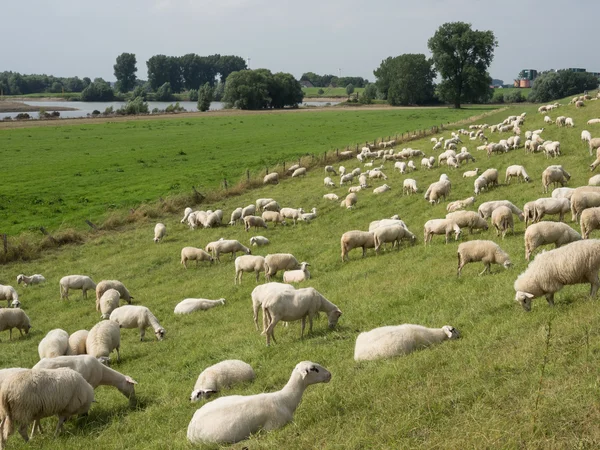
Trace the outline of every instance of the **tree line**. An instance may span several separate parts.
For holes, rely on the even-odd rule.
[[[39,74],[21,74],[17,72],[6,71],[0,73],[0,90],[5,95],[25,95],[35,93],[44,93],[81,92],[93,81],[89,78],[85,76],[82,80],[78,77],[56,77],[51,75]]]
[[[319,75],[313,72],[307,72],[301,75],[300,81],[308,81],[315,87],[345,87],[349,85],[356,87],[363,88],[369,83],[368,80],[361,77],[339,77],[332,75],[324,74],[326,75]]]

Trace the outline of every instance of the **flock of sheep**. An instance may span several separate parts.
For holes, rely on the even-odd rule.
[[[68,275],[59,280],[60,297],[68,300],[69,290],[81,290],[85,299],[89,290],[96,292],[96,309],[103,319],[90,329],[69,333],[58,328],[49,332],[38,345],[40,361],[32,369],[12,368],[0,369],[0,450],[16,426],[25,440],[41,428],[40,419],[58,415],[57,434],[70,416],[87,413],[94,399],[94,388],[100,385],[114,386],[133,404],[135,400],[135,380],[108,367],[111,353],[115,350],[119,361],[121,328],[139,329],[141,341],[150,327],[159,341],[165,338],[166,331],[148,307],[131,304],[134,298],[120,280],[104,280],[96,284],[88,275]],[[538,247],[555,243],[556,249],[540,253],[514,283],[515,299],[528,312],[534,298],[544,296],[552,306],[555,293],[567,284],[590,283],[593,297],[600,286],[600,240],[588,240],[590,232],[600,228],[600,180],[590,179],[591,186],[564,188],[571,176],[561,165],[551,165],[541,174],[543,190],[559,184],[550,197],[530,201],[520,208],[505,199],[481,203],[476,212],[468,210],[481,192],[499,188],[499,172],[495,169],[465,171],[462,178],[474,177],[474,196],[448,203],[446,217],[428,219],[423,228],[425,246],[437,235],[459,240],[464,230],[487,230],[492,225],[500,237],[514,230],[514,216],[526,223],[525,256],[528,260]],[[251,249],[270,245],[268,237],[252,235],[249,248],[237,240],[221,239],[208,243],[205,248],[185,247],[181,250],[181,263],[186,269],[188,261],[222,262],[220,256],[229,253],[235,258],[234,284],[241,284],[243,272],[254,273],[257,284],[262,272],[266,283],[256,286],[251,293],[254,323],[258,331],[260,310],[267,345],[275,340],[274,329],[278,322],[300,321],[302,337],[307,319],[312,332],[313,320],[320,312],[326,313],[330,329],[335,327],[343,312],[313,287],[295,287],[311,279],[309,264],[288,253],[253,255]],[[476,160],[466,147],[457,152],[464,138],[485,143],[477,147],[490,157],[494,153],[506,154],[521,147],[521,135],[527,114],[521,114],[496,125],[472,125],[469,130],[460,130],[447,139],[432,138],[433,150],[444,150],[436,158],[414,149],[393,150],[394,142],[383,142],[380,149],[367,145],[357,154],[342,151],[341,157],[356,157],[365,169],[326,166],[325,188],[337,186],[332,176],[339,176],[339,186],[350,184],[348,195],[340,202],[348,210],[357,207],[359,197],[377,180],[389,180],[382,170],[386,161],[395,161],[394,169],[404,174],[418,169],[411,158],[421,157],[421,169],[429,170],[437,164],[455,168]],[[332,373],[315,362],[303,361],[296,365],[287,384],[280,391],[248,396],[224,396],[204,404],[191,418],[186,435],[190,442],[231,443],[241,441],[260,429],[273,430],[291,422],[305,388],[312,384],[329,382]],[[413,324],[380,327],[357,335],[354,353],[355,361],[395,357],[460,336],[454,327],[429,328]],[[367,231],[353,230],[341,234],[341,261],[348,261],[350,251],[361,247],[363,258],[369,248],[377,253],[388,244],[400,250],[402,240],[414,245],[418,239],[399,216],[371,221]],[[318,219],[316,207],[308,214],[301,208],[282,207],[272,198],[260,198],[253,204],[233,210],[229,226],[243,224],[245,231],[255,230]],[[189,399],[195,403],[237,383],[250,382],[257,377],[252,367],[241,360],[226,360],[209,367],[200,374]],[[492,240],[471,240],[457,245],[458,277],[467,263],[482,262],[485,272],[491,272],[491,264],[511,267],[511,257]],[[0,309],[0,331],[18,329],[22,335],[31,329],[30,319],[22,309],[15,287],[0,285],[0,300],[7,300],[10,307]],[[561,156],[560,142],[541,138],[546,129],[524,132],[526,152],[543,152],[549,159]],[[223,225],[223,211],[194,211],[187,207],[181,222],[192,228],[211,228]],[[453,182],[445,173],[428,187],[423,197],[433,205],[449,197]],[[189,298],[176,305],[174,314],[187,314],[225,304],[225,299],[212,300]],[[513,164],[506,169],[505,184],[514,179],[529,183],[532,179],[523,166]],[[585,130],[580,136],[597,158],[591,165],[591,171],[600,163],[600,141]],[[42,275],[19,275],[16,281],[30,287],[47,281]],[[417,180],[408,177],[403,184],[403,195],[418,194]],[[575,126],[572,119],[561,116],[553,120],[546,115],[546,125]],[[154,242],[159,243],[168,236],[165,224],[157,223],[154,230]],[[581,224],[581,235],[562,221],[568,212]],[[306,168],[295,166],[289,168],[293,178],[306,175]],[[492,133],[513,133],[508,139],[489,142]],[[264,184],[278,184],[280,175],[273,173],[264,177]],[[393,188],[384,183],[371,191],[378,196]],[[322,198],[338,202],[338,194],[326,193]],[[541,106],[540,113],[552,112],[557,105]],[[548,215],[557,215],[559,222],[541,221]],[[579,109],[589,99],[584,97],[573,102]],[[271,281],[281,270],[283,283]],[[600,123],[599,119],[590,119],[589,124]]]

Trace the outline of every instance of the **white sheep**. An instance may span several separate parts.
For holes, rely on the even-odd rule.
[[[523,211],[518,208],[512,203],[506,200],[500,200],[496,201],[490,201],[482,203],[479,207],[478,210],[479,215],[483,218],[486,219],[491,217],[493,210],[501,206],[506,206],[510,208],[513,214],[517,215],[520,221],[524,221],[524,216]]]
[[[243,272],[254,272],[256,277],[256,282],[258,283],[260,272],[265,272],[264,262],[265,264],[265,258],[261,256],[247,255],[243,255],[235,258],[235,277],[234,284],[241,284]]]
[[[242,217],[243,208],[239,207],[238,206],[231,214],[229,225],[234,225],[239,221],[243,218]]]
[[[525,258],[529,260],[534,250],[540,246],[550,244],[555,244],[555,249],[575,241],[581,240],[583,237],[567,224],[559,222],[541,222],[532,225],[526,229],[524,236],[525,248]]]
[[[534,222],[539,222],[546,214],[550,215],[559,214],[559,221],[564,221],[564,215],[569,212],[570,208],[570,201],[565,198],[555,199],[557,198],[542,198],[535,200],[534,205]]]
[[[449,195],[451,188],[451,183],[447,180],[441,180],[430,184],[424,196],[425,199],[429,201],[431,205],[439,202],[441,198],[445,198]]]
[[[508,230],[510,228],[514,236],[514,227],[513,214],[510,208],[506,206],[500,206],[492,211],[491,221],[496,229],[498,235],[502,234],[502,238],[503,240]]]
[[[593,231],[600,228],[600,207],[592,207],[586,209],[581,212],[580,222],[581,230],[581,235],[583,239],[588,239],[591,231]]]
[[[545,194],[547,192],[550,184],[556,184],[560,183],[564,187],[567,182],[570,178],[570,174],[563,169],[561,165],[554,165],[548,167],[543,171],[542,176],[542,182]]]
[[[346,207],[346,209],[353,209],[356,204],[358,199],[355,193],[349,193],[341,203],[340,207]]]
[[[17,277],[17,284],[20,284],[22,282],[25,287],[29,285],[33,285],[37,284],[44,283],[46,280],[44,276],[40,274],[35,274],[30,276],[26,276],[20,273]]]
[[[354,177],[355,176],[351,173],[346,174],[340,176],[340,186],[346,183],[348,183],[352,184]]]
[[[595,297],[600,284],[598,273],[600,269],[600,240],[591,239],[572,242],[559,248],[538,254],[525,271],[517,279],[513,285],[516,292],[515,300],[527,311],[531,310],[532,299],[545,295],[549,305],[554,306],[554,294],[566,285],[590,283],[591,287],[590,296]]]
[[[309,222],[313,220],[317,217],[317,209],[313,207],[310,213],[305,213],[301,214],[299,220],[303,221],[304,222]]]
[[[117,361],[120,362],[120,326],[114,321],[109,320],[107,321],[102,321],[93,326],[89,332],[86,342],[86,348],[87,354],[96,358],[103,363],[108,363],[110,360],[109,355],[115,349],[117,353]]]
[[[488,230],[488,226],[487,221],[479,216],[476,212],[472,211],[465,211],[463,210],[451,212],[446,215],[446,219],[453,221],[461,228],[469,228],[469,234],[473,234],[472,233],[474,229]]]
[[[161,241],[166,235],[166,226],[162,223],[158,223],[155,225],[154,232],[154,242],[157,243]]]
[[[100,311],[102,314],[101,319],[109,319],[110,315],[115,309],[119,307],[120,295],[118,291],[114,289],[109,289],[103,293],[100,299]]]
[[[470,197],[463,200],[459,200],[449,203],[446,208],[449,213],[464,209],[475,204],[475,197]]]
[[[264,246],[270,244],[270,240],[263,236],[254,236],[250,238],[250,242],[251,246]]]
[[[376,255],[377,255],[382,244],[392,243],[392,249],[397,243],[397,249],[400,250],[400,241],[404,239],[410,240],[412,246],[416,241],[416,236],[402,225],[398,224],[391,224],[393,225],[380,226],[373,230],[373,235]]]
[[[181,251],[181,263],[187,270],[187,261],[191,261],[195,260],[198,267],[198,261],[209,261],[212,265],[213,261],[212,256],[202,249],[193,247],[184,247]]]
[[[265,258],[264,266],[265,272],[265,277],[267,281],[270,281],[271,277],[274,277],[278,271],[287,270],[294,270],[299,268],[300,264],[296,258],[292,254],[288,253],[277,253],[273,254],[268,254]]]
[[[125,301],[130,305],[134,298],[130,294],[126,287],[125,287],[123,283],[117,280],[101,280],[96,287],[96,310],[100,312],[100,299],[104,293],[109,289],[114,289],[118,291],[121,297],[121,299]]]
[[[600,124],[600,118],[594,118],[589,120],[588,119],[587,124],[591,125],[592,124]]]
[[[570,117],[569,117],[565,119],[565,126],[568,127],[575,127],[573,119]]]
[[[184,216],[181,220],[180,222],[182,223],[186,223],[188,220],[188,218],[193,211],[194,210],[190,207],[186,207],[184,211]]]
[[[23,330],[27,335],[31,327],[30,320],[24,311],[18,308],[11,309],[3,308],[0,311],[0,332],[9,330],[9,340],[12,340],[12,329],[17,328],[23,337]]]
[[[329,193],[324,195],[323,194],[323,198],[327,200],[330,200],[335,201],[339,200],[339,196],[333,193]]]
[[[589,146],[589,142],[590,142],[592,138],[590,132],[586,130],[583,130],[581,133],[581,139],[583,143]]]
[[[364,189],[368,187],[369,187],[368,182],[368,178],[367,174],[360,174],[359,177],[359,184],[358,188],[360,188]],[[349,188],[352,189],[354,188]]]
[[[570,200],[575,190],[576,189],[572,188],[560,187],[562,188],[557,188],[552,191],[552,198],[566,198]]]
[[[295,290],[294,286],[287,284],[275,282],[270,282],[255,287],[251,294],[253,309],[253,316],[255,327],[257,331],[259,330],[258,323],[258,312],[262,307],[262,301],[267,298],[275,292],[285,290]],[[266,328],[266,325],[263,329],[263,332]],[[263,326],[265,322],[263,319]]]
[[[0,300],[7,300],[7,307],[10,306],[17,308],[20,307],[21,304],[18,298],[18,294],[14,287],[7,285],[0,285]]]
[[[208,398],[225,388],[229,388],[235,384],[253,380],[256,377],[254,371],[250,365],[240,360],[225,360],[208,367],[201,372],[195,384],[190,397],[190,402],[196,402],[204,398]]]
[[[418,192],[417,184],[416,180],[409,178],[408,178],[403,181],[403,195],[410,195]]]
[[[256,231],[258,228],[268,228],[265,221],[262,217],[256,216],[247,216],[243,218],[244,223],[244,227],[246,232],[247,232],[253,227],[254,227]]]
[[[307,268],[307,267],[311,265],[307,262],[301,262],[300,265],[300,269],[295,270],[285,271],[283,275],[283,283],[298,283],[310,279],[310,273]]]
[[[337,173],[333,167],[334,166],[328,165],[326,166],[325,167],[325,172],[328,173],[333,173],[333,175],[337,175]]]
[[[274,200],[271,201],[263,205],[261,209],[263,211],[279,211],[282,209],[281,208],[278,202]]]
[[[353,186],[348,189],[348,193],[355,193],[360,191],[364,188],[360,186]]]
[[[485,269],[478,275],[482,275],[487,272],[491,274],[491,264],[496,264],[501,265],[507,270],[512,264],[508,254],[501,249],[495,242],[488,240],[474,240],[459,244],[457,253],[458,257],[458,263],[457,276],[460,276],[463,268],[468,263],[480,261],[484,263]]]
[[[296,365],[288,382],[282,390],[271,393],[265,393],[249,396],[233,396],[221,397],[204,405],[196,411],[188,426],[187,437],[191,443],[234,443],[248,438],[251,434],[261,430],[267,431],[280,428],[293,420],[294,413],[300,402],[305,389],[312,384],[331,381],[331,374],[325,368],[309,361],[304,361]]]
[[[428,328],[420,325],[408,324],[393,326],[386,326],[360,333],[356,340],[354,355],[355,361],[363,361],[390,358],[397,356],[406,355],[414,351],[426,348],[432,345],[440,343],[448,339],[457,339],[460,335],[457,329],[447,325],[441,328]]]
[[[324,186],[327,187],[335,187],[335,184],[331,178],[332,177],[325,177],[324,180]]]
[[[398,169],[400,173],[401,174],[402,174],[406,173],[407,169],[407,165],[406,162],[402,161],[396,161],[394,165],[394,169]],[[427,161],[429,160],[425,159],[423,160],[427,160]]]
[[[361,256],[365,257],[367,248],[374,248],[375,246],[373,232],[366,232],[358,230],[352,230],[344,233],[341,238],[341,254],[342,262],[349,259],[348,253],[351,249],[362,247],[363,252]]]
[[[225,305],[226,300],[222,298],[218,300],[210,300],[198,298],[187,298],[178,303],[175,308],[174,311],[175,314],[188,314],[198,310],[207,310],[216,306]]]
[[[381,178],[385,180],[389,179],[388,178],[381,170],[370,170],[368,174],[369,179],[377,179]]]
[[[144,341],[145,331],[148,327],[152,328],[156,337],[159,341],[163,340],[166,333],[166,330],[162,327],[153,313],[146,306],[132,305],[125,305],[115,309],[110,315],[110,320],[119,324],[120,328],[130,329],[133,328],[138,328],[140,331],[140,341]]]
[[[570,199],[571,204],[572,220],[578,222],[582,211],[588,208],[595,207],[600,207],[600,190],[598,187],[588,186],[576,188]]]
[[[506,168],[505,183],[509,185],[512,177],[516,178],[522,181],[529,182],[530,178],[527,173],[524,167],[520,165],[512,165]]]
[[[68,341],[68,346],[66,355],[87,355],[86,345],[86,341],[89,334],[89,330],[78,330],[70,335]]]
[[[292,177],[306,176],[307,170],[306,168],[301,167],[299,168],[298,168],[293,172]]]
[[[38,346],[38,352],[40,359],[47,358],[52,358],[64,355],[67,353],[69,336],[67,332],[61,329],[53,329],[47,333],[45,337],[41,340]]]
[[[593,186],[600,186],[600,175],[594,175],[596,176],[592,176],[588,181],[588,185]]]
[[[280,212],[281,216],[286,219],[291,219],[293,222],[295,226],[297,222],[297,221],[304,212],[305,211],[301,208],[282,208]]]
[[[475,177],[478,176],[479,172],[479,168],[475,168],[474,170],[469,171],[465,171],[463,174],[463,178]]]
[[[251,215],[255,215],[257,208],[255,205],[251,204],[249,205],[248,205],[242,209],[242,213],[241,217],[242,219],[247,216]]]
[[[426,222],[424,226],[424,244],[431,243],[432,237],[435,234],[442,234],[446,236],[445,242],[448,243],[451,235],[454,231],[455,240],[458,240],[461,234],[461,230],[457,223],[449,219],[433,219]]]
[[[220,255],[222,254],[231,253],[232,260],[237,252],[243,252],[249,256],[251,254],[251,250],[236,240],[220,240],[212,242],[212,254],[213,258],[220,262]]]
[[[371,232],[380,227],[392,225],[400,225],[406,229],[408,229],[404,221],[400,220],[398,215],[395,215],[388,219],[377,220],[370,222],[368,231]]]
[[[264,176],[263,180],[263,184],[278,184],[279,182],[279,176],[277,172],[273,172],[275,173],[271,173]]]
[[[272,222],[276,227],[278,223],[279,223],[283,225],[286,225],[286,223],[283,216],[280,212],[274,211],[264,211],[262,214],[262,219],[266,222]]]
[[[373,190],[374,195],[375,194],[379,194],[384,193],[391,190],[391,188],[386,184],[383,185],[378,187]]]
[[[82,298],[87,298],[87,290],[96,290],[96,285],[93,281],[89,276],[79,275],[70,275],[61,278],[59,282],[60,292],[60,297],[68,299],[68,294],[69,290],[82,289]]]

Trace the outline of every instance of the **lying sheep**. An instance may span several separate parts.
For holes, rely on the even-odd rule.
[[[125,301],[130,305],[134,298],[130,294],[126,287],[125,287],[123,283],[117,280],[102,280],[96,287],[96,310],[100,312],[100,299],[104,293],[109,289],[114,289],[118,291],[121,297],[121,299]]]
[[[416,180],[408,178],[403,181],[403,195],[410,195],[414,193],[417,193],[418,191]]]
[[[268,254],[265,258],[264,266],[265,272],[265,277],[267,282],[271,281],[271,277],[274,277],[278,271],[287,270],[294,270],[299,268],[300,264],[296,258],[292,254],[288,253],[277,253],[273,254]]]
[[[511,209],[506,206],[501,206],[493,210],[491,218],[492,223],[496,229],[498,237],[502,232],[502,238],[503,240],[509,228],[511,230],[514,236],[514,228],[513,215]]]
[[[459,226],[453,221],[449,219],[433,219],[426,222],[424,226],[424,244],[431,243],[432,237],[435,234],[439,235],[442,234],[446,236],[445,240],[446,244],[449,242],[450,235],[454,232],[455,236],[455,240],[458,240],[461,234],[461,230]]]
[[[257,230],[259,227],[264,228],[268,228],[266,224],[264,219],[262,217],[254,216],[247,216],[243,219],[244,223],[244,227],[246,232],[248,232],[249,231],[251,227],[253,227]]]
[[[588,208],[582,211],[580,219],[581,235],[583,239],[588,239],[590,232],[600,228],[600,207],[591,207],[593,208]]]
[[[388,178],[381,170],[370,170],[368,174],[369,179],[377,179],[381,178],[385,180],[389,179]]]
[[[335,187],[335,184],[331,178],[332,177],[325,177],[324,180],[324,186],[327,187]]]
[[[223,254],[231,253],[231,259],[233,259],[237,252],[243,252],[248,255],[251,255],[251,250],[236,240],[220,240],[214,242],[212,248],[212,254],[213,258],[220,262],[220,255]]]
[[[52,358],[66,354],[68,347],[68,340],[69,336],[67,332],[61,329],[55,329],[48,332],[44,338],[40,342],[38,346],[38,352],[40,359],[47,358]]]
[[[346,207],[346,209],[353,209],[357,202],[357,197],[355,193],[351,193],[346,196],[346,197],[341,203],[340,207]]]
[[[575,241],[581,240],[582,236],[574,230],[569,225],[559,222],[542,222],[531,225],[525,232],[524,238],[525,244],[525,257],[528,261],[534,250],[540,246],[550,244],[555,244],[555,248],[557,248]]]
[[[0,285],[0,300],[7,300],[7,307],[10,306],[17,308],[20,307],[21,303],[18,299],[18,294],[14,288],[14,287],[7,285]]]
[[[17,277],[17,284],[24,283],[22,284],[26,287],[29,285],[33,285],[43,283],[46,281],[45,277],[40,274],[35,274],[30,276],[26,276],[20,273]]]
[[[275,173],[271,173],[264,176],[263,180],[263,184],[278,184],[279,182],[279,176],[277,172],[273,172]]]
[[[250,238],[250,242],[251,246],[264,246],[270,244],[270,240],[263,236],[254,236]]]
[[[110,315],[115,309],[119,307],[120,295],[118,291],[114,289],[108,289],[102,296],[100,299],[100,310],[102,314],[101,319],[109,319]]]
[[[161,223],[157,223],[155,226],[154,231],[154,242],[157,243],[161,241],[166,235],[166,227],[165,225]]]
[[[520,165],[511,165],[506,169],[505,182],[506,184],[510,184],[510,181],[513,177],[527,182],[531,181],[524,167]]]
[[[82,275],[70,275],[61,278],[59,283],[60,291],[60,299],[64,298],[68,300],[68,296],[69,290],[80,289],[82,290],[82,297],[87,299],[87,290],[95,290],[97,286],[90,277]]]
[[[218,300],[210,300],[198,298],[187,298],[178,303],[175,308],[174,311],[175,314],[188,314],[200,310],[207,310],[216,306],[225,305],[226,300],[222,298]]]
[[[482,203],[478,209],[479,216],[486,219],[491,217],[493,210],[501,206],[506,206],[512,210],[513,214],[517,215],[520,221],[524,221],[524,216],[523,211],[518,208],[512,203],[506,200],[501,200],[497,201],[490,201]]]
[[[325,194],[323,197],[324,199],[329,200],[335,201],[339,200],[339,198],[336,194],[332,193],[328,193],[330,194]]]
[[[115,309],[110,315],[110,320],[117,323],[120,327],[125,329],[138,328],[140,331],[140,341],[144,341],[145,331],[148,327],[152,328],[156,337],[159,341],[163,340],[166,332],[164,328],[160,324],[154,314],[145,306],[133,305],[126,305]]]
[[[225,388],[229,388],[235,384],[253,380],[256,377],[254,371],[250,365],[240,360],[225,360],[208,367],[201,372],[195,384],[190,397],[190,402],[196,402],[202,399],[205,399]]]
[[[207,252],[200,248],[190,247],[184,247],[181,251],[181,263],[187,270],[187,261],[196,260],[196,268],[199,261],[209,261],[212,265],[213,261],[212,256],[207,253]]]
[[[25,312],[18,308],[10,309],[4,308],[0,310],[0,332],[9,330],[9,340],[12,340],[12,329],[16,327],[19,331],[21,336],[23,336],[23,330],[27,335],[31,327],[29,318]]]
[[[447,212],[451,213],[457,211],[464,209],[475,204],[475,197],[470,197],[463,200],[459,200],[452,202],[447,205]]]
[[[419,325],[409,324],[404,324],[396,326],[387,326],[360,333],[356,340],[354,355],[355,361],[363,361],[381,359],[410,354],[414,351],[426,348],[432,345],[440,343],[447,339],[458,339],[460,335],[457,329],[448,325],[441,328],[427,328]]]
[[[310,279],[310,273],[307,268],[307,267],[311,265],[307,262],[301,262],[300,265],[300,269],[295,270],[285,271],[283,275],[283,283],[298,283]]]
[[[473,234],[472,233],[474,229],[479,230],[488,230],[488,225],[486,220],[481,217],[473,211],[457,211],[446,214],[446,218],[454,222],[461,228],[469,228],[469,234]]]
[[[461,275],[462,268],[468,263],[480,261],[484,263],[485,269],[478,275],[482,275],[487,272],[491,274],[491,264],[496,264],[504,266],[507,270],[512,264],[507,253],[502,250],[495,242],[487,240],[474,240],[459,244],[458,251],[458,263],[457,276]]]
[[[66,355],[70,356],[75,355],[87,355],[86,345],[86,341],[89,334],[89,330],[78,330],[70,335],[68,341],[68,346]]]
[[[305,389],[312,384],[330,381],[332,375],[325,368],[309,361],[303,361],[296,366],[286,386],[280,391],[247,396],[231,396],[219,398],[204,405],[196,411],[188,426],[187,437],[191,443],[234,443],[246,439],[253,433],[263,430],[267,431],[279,428],[292,421],[294,413],[300,402]]]
[[[243,272],[254,272],[256,277],[257,284],[259,280],[259,273],[265,271],[264,265],[265,261],[265,258],[261,256],[244,255],[236,258],[235,261],[235,277],[234,284],[241,284]]]
[[[388,191],[392,189],[386,184],[383,185],[374,189],[373,192],[374,194],[378,194],[387,192]]]
[[[341,238],[341,254],[342,262],[349,259],[348,254],[351,249],[362,247],[363,252],[361,256],[366,257],[366,249],[375,247],[373,232],[366,232],[358,230],[352,230],[344,233]]]
[[[532,299],[545,295],[549,305],[554,306],[554,294],[566,285],[590,283],[591,287],[590,296],[595,297],[600,284],[598,273],[600,269],[600,240],[589,239],[574,242],[559,248],[538,254],[528,267],[517,279],[513,285],[516,292],[515,300],[527,311],[531,310]]]
[[[410,241],[413,246],[416,241],[416,236],[400,224],[394,224],[376,228],[373,232],[373,238],[375,246],[375,251],[377,255],[381,246],[381,245],[387,243],[392,243],[392,249],[396,244],[398,251],[400,248],[400,242],[405,239]]]
[[[120,326],[114,321],[109,320],[107,321],[101,321],[92,327],[86,340],[86,348],[87,354],[96,358],[103,363],[108,363],[110,360],[109,355],[115,349],[117,353],[117,361],[120,362]]]

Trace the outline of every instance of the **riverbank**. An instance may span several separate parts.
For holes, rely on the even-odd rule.
[[[23,112],[38,112],[43,109],[43,110],[56,111],[76,111],[77,108],[58,106],[53,106],[49,108],[45,108],[42,106],[34,106],[18,101],[14,101],[0,101],[0,113],[9,112],[11,113],[14,112],[18,113]]]

